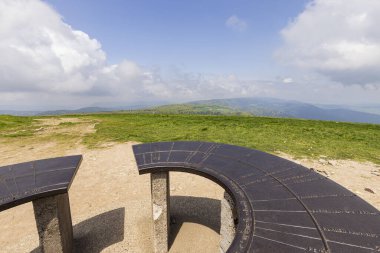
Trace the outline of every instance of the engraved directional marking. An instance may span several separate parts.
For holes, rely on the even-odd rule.
[[[0,211],[43,197],[53,196],[62,193],[67,193],[68,190],[79,166],[83,156],[77,155],[79,156],[71,156],[40,160],[8,166],[0,167]],[[12,182],[11,185],[7,182]]]
[[[237,146],[204,142],[159,142],[144,144],[134,145],[133,149],[140,174],[153,173],[159,170],[176,171],[183,171],[205,176],[219,184],[231,194],[237,207],[238,222],[235,239],[228,252],[316,252],[322,253],[333,252],[379,252],[380,230],[380,212],[348,190],[325,177],[300,165],[276,156],[259,151]],[[151,159],[147,160],[148,155],[155,158],[161,155],[166,158]]]

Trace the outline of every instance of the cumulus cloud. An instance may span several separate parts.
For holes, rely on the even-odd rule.
[[[248,26],[246,22],[242,19],[236,16],[237,15],[232,15],[227,19],[225,23],[226,27],[234,30],[239,31],[241,32],[246,30]]]
[[[62,17],[50,6],[39,0],[1,0],[0,6],[0,92],[40,92],[60,94],[105,95],[119,92],[120,89],[131,94],[133,90],[129,91],[130,86],[140,82],[143,77],[143,70],[135,63],[127,60],[115,65],[106,65],[106,53],[102,50],[101,45],[96,39],[91,38],[84,32],[74,29],[63,21]]]
[[[100,42],[81,31],[75,29],[65,22],[58,12],[41,0],[0,0],[0,88],[1,104],[9,104],[32,103],[51,104],[68,102],[89,104],[95,101],[109,101],[130,102],[136,100],[180,100],[201,99],[199,98],[251,95],[259,90],[255,82],[242,81],[233,75],[206,75],[183,72],[174,73],[169,77],[164,77],[160,71],[140,66],[136,63],[128,60],[112,65],[107,64],[106,54],[102,49]],[[246,23],[233,15],[225,24],[231,28],[241,30],[246,29]]]
[[[82,92],[90,89],[97,71],[102,68],[105,62],[106,56],[102,50],[99,42],[80,31],[72,29],[69,25],[65,24],[59,14],[43,2],[35,0],[2,0],[0,4],[0,90],[5,91],[25,90],[34,91],[46,90],[53,91]]]
[[[284,28],[281,32],[285,45],[276,53],[276,57],[282,62],[318,72],[328,77],[332,80],[346,85],[357,84],[369,86],[380,84],[380,29],[377,27],[380,22],[380,1],[374,0],[352,0],[348,1],[344,0],[314,0],[307,6],[303,12]]]

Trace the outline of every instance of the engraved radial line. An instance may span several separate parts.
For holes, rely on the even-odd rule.
[[[13,174],[13,180],[16,187],[17,193],[18,195],[20,191],[19,190],[18,184],[17,183],[16,178]]]
[[[237,160],[233,157],[224,155],[216,154],[215,155],[217,156],[233,160],[239,163],[241,163],[250,167],[251,168],[256,169],[254,170],[259,170],[259,171],[264,173],[262,174],[266,174],[266,172],[264,170],[260,169],[253,165],[247,162],[245,162],[241,160]]]
[[[18,194],[19,193],[19,189],[17,183],[16,182],[15,175],[14,175],[12,167],[10,167],[10,170],[12,177],[13,182],[16,187],[17,193]]]
[[[208,154],[209,152],[215,144],[211,144],[207,149],[205,152],[205,154]]]
[[[306,211],[296,210],[253,210],[256,212],[283,212],[288,213],[286,212],[295,213],[306,213]]]
[[[205,156],[204,157],[201,161],[200,163],[202,163],[208,159],[211,155],[213,150],[218,146],[214,144],[212,144],[212,146],[205,152]]]
[[[58,171],[67,170],[75,169],[76,167],[77,166],[73,166],[69,167],[64,167],[55,169],[47,170],[43,171],[45,172],[41,172],[41,173],[52,172]]]
[[[330,252],[329,246],[328,245],[327,240],[321,228],[317,222],[315,218],[311,212],[310,214],[310,212],[306,206],[296,194],[288,187],[282,183],[279,179],[272,175],[268,175],[274,179],[290,192],[300,203],[305,209],[311,218],[319,233],[324,244],[326,250]],[[236,161],[240,163],[249,165],[253,168],[258,170],[266,174],[266,173],[264,170],[252,165],[253,164],[246,163],[240,160],[237,160],[232,157],[228,156],[215,154],[217,156],[231,159]],[[208,158],[206,156],[201,162],[203,162]],[[205,152],[208,153],[208,152],[210,149]]]
[[[200,144],[196,150],[197,153],[204,144],[203,142],[201,143]]]
[[[345,194],[340,195],[337,194],[333,195],[329,195],[313,196],[314,195],[308,196],[303,196],[299,198],[302,199],[311,199],[326,198],[331,197],[336,198],[340,197],[338,198],[345,197],[353,197],[356,195],[352,194],[349,195]]]
[[[153,157],[154,153],[153,152],[150,154],[151,162],[152,164],[153,162]],[[150,145],[150,150],[152,151],[152,143],[148,144]]]
[[[44,189],[45,188],[57,186],[62,185],[66,185],[70,183],[71,182],[62,182],[60,183],[52,184],[41,187],[38,189]]]
[[[314,237],[298,234],[285,232],[272,229],[265,228],[259,227],[256,228],[269,231],[271,231],[284,234],[297,236],[307,238],[318,240],[321,240],[321,238]]]
[[[32,162],[31,166],[33,170],[34,184],[35,188],[36,186],[36,173],[35,162]]]
[[[188,163],[190,159],[194,156],[196,152],[194,151],[190,151],[184,162],[187,163]]]
[[[296,248],[301,249],[305,251],[306,251],[306,248],[301,247],[294,245],[283,242],[268,238],[256,235],[254,236],[260,238],[267,240],[275,242],[289,246]]]
[[[194,152],[193,150],[186,159],[185,162],[188,163],[195,155],[196,154],[198,153],[203,144],[202,142],[197,148]]]
[[[169,161],[171,154],[172,151],[174,146],[174,142],[172,142],[172,143],[167,159],[167,163]]]
[[[294,175],[289,177],[283,178],[281,181],[283,182],[290,181],[294,180],[293,181],[299,182],[299,181],[304,179],[310,176],[317,176],[316,174],[311,172],[307,172],[307,173],[299,175]]]
[[[323,231],[316,220],[314,216],[307,207],[301,200],[290,188],[283,184],[277,178],[272,175],[269,175],[285,187],[299,202],[305,209],[311,218],[317,229],[325,246],[325,248],[328,252],[332,252],[331,251],[327,242],[327,240],[325,236]]]
[[[216,144],[212,144],[206,152],[206,155],[210,155],[214,149],[219,145]]]
[[[209,154],[206,153],[202,159],[199,163],[203,163],[204,162],[208,159],[209,155]]]
[[[3,183],[9,194],[13,197],[14,197],[13,193],[11,192],[7,184],[5,178],[4,180],[0,180],[1,183]]]
[[[262,202],[277,201],[285,201],[292,200],[296,200],[296,198],[285,198],[283,199],[272,199],[256,200],[251,201],[254,202]]]
[[[158,149],[158,146],[157,145],[153,145],[154,154],[154,158],[152,154],[152,161],[154,160],[159,161],[160,159],[160,154],[161,154]]]
[[[294,225],[286,224],[279,223],[267,222],[258,220],[254,221],[260,223],[273,224],[281,226],[297,227],[298,228],[309,229],[316,230],[316,228],[314,227],[307,227]]]
[[[341,242],[331,240],[327,240],[330,242],[339,244],[344,245],[355,247],[358,247],[359,248],[371,250],[372,253],[372,250],[376,250],[374,248],[370,248],[363,246],[356,245],[347,243]]]
[[[317,222],[313,214],[309,211],[307,207],[301,200],[290,188],[285,185],[276,177],[272,175],[268,175],[274,179],[279,183],[293,195],[305,209],[311,218],[319,233],[324,244],[325,248],[328,252],[332,252],[331,251],[327,242],[327,240],[325,236],[323,231]],[[235,160],[233,157],[225,156],[220,156],[223,157],[229,158]],[[252,168],[256,168],[264,173],[265,173],[265,171],[259,168],[255,167]],[[243,161],[238,160],[236,161],[244,163]]]
[[[295,181],[291,183],[285,184],[283,185],[290,185],[288,186],[295,185],[302,183],[308,182],[312,182],[320,180],[325,180],[328,178],[326,177],[317,177],[319,178],[310,179],[302,180],[304,181],[300,180],[296,181],[295,179]]]

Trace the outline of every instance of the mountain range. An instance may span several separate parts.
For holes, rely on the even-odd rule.
[[[150,112],[163,113],[186,113],[228,115],[249,115],[275,117],[296,118],[335,121],[369,123],[380,124],[380,114],[372,113],[350,109],[342,105],[330,105],[325,107],[296,101],[286,100],[271,98],[261,98],[255,97],[253,98],[242,98],[220,99],[205,100],[195,101],[183,104],[168,105],[155,107],[149,110]],[[350,108],[356,108],[360,109],[360,107],[351,106]],[[371,108],[377,108],[375,104]]]
[[[23,115],[27,116],[38,115],[52,115],[75,114],[121,111],[129,111],[147,113],[168,113],[191,114],[228,115],[249,115],[275,117],[298,118],[307,119],[369,123],[380,124],[380,105],[364,105],[360,106],[332,105],[317,105],[296,101],[271,98],[254,97],[252,98],[242,98],[220,99],[202,100],[179,104],[172,104],[156,106],[142,105],[138,106],[100,107],[88,107],[72,110],[34,111],[20,111],[0,110],[0,114]]]

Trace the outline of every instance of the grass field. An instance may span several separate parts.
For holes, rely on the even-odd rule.
[[[86,134],[83,138],[83,143],[89,147],[94,148],[105,142],[115,142],[136,141],[143,142],[189,140],[211,141],[239,145],[257,149],[271,153],[282,152],[298,157],[305,157],[316,158],[323,156],[332,159],[349,159],[361,161],[369,161],[380,164],[380,125],[345,123],[322,121],[275,118],[239,116],[221,116],[158,114],[110,113],[111,114],[70,115],[84,120],[96,122],[96,133]],[[0,116],[0,143],[13,142],[28,140],[38,141],[37,131],[40,126],[33,122],[43,117],[26,117]],[[56,134],[51,133],[50,140],[57,138],[61,140],[75,137],[72,132],[68,137],[63,133]],[[78,123],[64,123],[59,126],[63,128],[70,127]]]
[[[227,106],[215,105],[193,104],[172,104],[170,105],[165,105],[156,107],[149,109],[145,109],[139,110],[139,112],[149,114],[155,113],[162,114],[180,114],[201,115],[216,115],[239,116],[252,116],[252,114],[247,112],[239,111]]]
[[[33,118],[31,117],[21,117],[5,115],[0,115],[0,138],[3,137],[12,138],[29,136],[33,136],[34,131],[35,127],[33,125]]]

